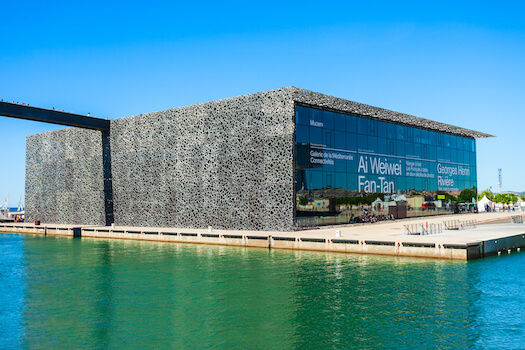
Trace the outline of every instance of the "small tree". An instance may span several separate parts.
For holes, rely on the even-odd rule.
[[[516,203],[517,201],[518,200],[516,195],[511,193],[498,193],[494,198],[494,202],[507,204],[508,205],[510,203]]]
[[[300,205],[307,205],[308,203],[308,199],[302,196],[298,196],[298,201]]]
[[[456,202],[457,200],[458,199],[447,192],[439,190],[437,191],[437,195],[444,195],[445,197],[445,201],[447,201]],[[436,197],[437,199],[437,196]]]
[[[490,200],[492,201],[494,199],[494,195],[492,191],[489,189],[485,189],[487,190],[482,191],[478,198],[480,200],[485,196]]]
[[[472,189],[466,189],[462,191],[461,192],[458,197],[458,201],[462,203],[472,202],[472,198],[476,198],[476,191]]]
[[[494,196],[493,201],[497,203],[505,203],[505,198],[503,194],[499,193]]]

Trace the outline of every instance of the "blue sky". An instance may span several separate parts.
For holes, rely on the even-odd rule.
[[[497,168],[503,168],[503,190],[525,191],[523,177],[525,166],[521,155],[523,127],[523,98],[525,94],[525,3],[521,1],[417,1],[321,2],[317,1],[213,2],[118,1],[108,2],[44,2],[20,1],[2,4],[3,19],[0,52],[0,99],[113,119],[291,85],[347,99],[496,135],[496,138],[478,140],[478,188],[497,190]],[[25,136],[59,128],[55,126],[0,117],[0,141],[3,149],[0,176],[0,199],[9,195],[11,205],[16,206],[24,191]]]

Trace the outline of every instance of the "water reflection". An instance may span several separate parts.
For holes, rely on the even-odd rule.
[[[99,316],[99,321],[95,324],[94,331],[94,337],[98,343],[104,348],[109,348],[113,321],[113,313],[114,309],[112,300],[113,300],[112,296],[115,294],[114,292],[112,283],[114,278],[112,263],[113,258],[110,243],[104,240],[100,245],[100,249],[98,269],[97,273],[98,275],[95,281],[95,293],[98,297],[95,304],[95,314]]]
[[[476,341],[476,348],[491,348],[524,349],[523,341],[525,337],[525,320],[522,309],[525,304],[525,278],[522,271],[525,264],[525,254],[521,253],[487,259],[484,265],[481,260],[472,263],[472,274],[476,279],[477,283],[472,284],[472,293],[476,295],[477,311],[475,315],[475,326],[483,336]]]
[[[0,255],[0,348],[14,348],[18,347],[20,343],[22,324],[22,319],[21,314],[24,302],[24,289],[23,278],[25,262],[21,247],[22,245],[23,236],[15,235],[9,235],[0,233],[0,246],[1,250]]]
[[[523,278],[508,280],[517,273],[510,266],[523,262],[525,254],[468,263],[464,262],[340,254],[142,242],[59,238],[30,236],[0,235],[3,249],[12,253],[2,255],[2,299],[0,323],[10,331],[3,332],[0,345],[5,348],[22,340],[25,347],[62,348],[80,347],[95,348],[203,347],[274,348],[376,348],[490,348],[502,342],[509,343],[524,336],[525,323],[518,310],[525,300]]]

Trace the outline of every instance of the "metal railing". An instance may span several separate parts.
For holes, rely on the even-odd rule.
[[[523,224],[524,222],[523,215],[513,215],[515,216],[511,216],[511,223],[518,223]]]
[[[404,234],[411,235],[425,235],[438,234],[443,232],[443,229],[448,230],[460,230],[473,229],[477,227],[477,220],[448,220],[441,223],[425,223],[407,224],[403,225]]]
[[[458,220],[449,220],[447,221],[443,221],[443,224],[446,230],[459,230],[472,229],[477,227],[477,220],[462,220],[464,221]]]
[[[409,224],[403,225],[404,230],[404,234],[413,235],[426,235],[442,233],[443,228],[442,224],[428,223],[424,224],[423,223],[419,224]]]

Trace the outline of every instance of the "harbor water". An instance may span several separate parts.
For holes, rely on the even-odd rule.
[[[0,349],[71,348],[95,349],[122,348],[303,349],[351,348],[428,349],[525,349],[525,272],[525,253],[516,253],[471,261],[456,261],[217,246],[24,235],[0,233]]]

